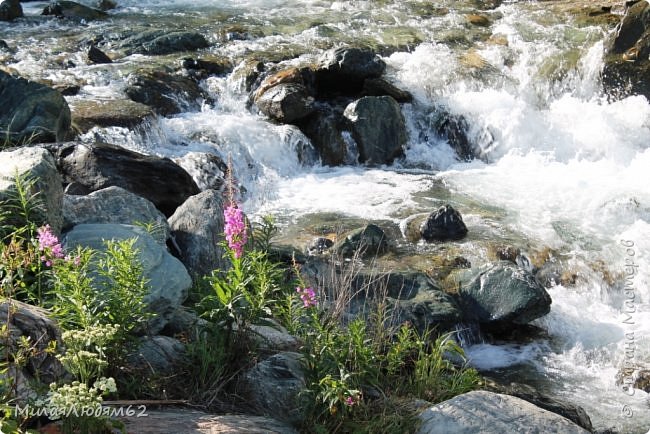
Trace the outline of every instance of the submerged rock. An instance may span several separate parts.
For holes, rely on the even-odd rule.
[[[23,12],[20,0],[2,0],[0,3],[0,21],[11,21],[16,18],[23,17]]]
[[[150,201],[168,217],[190,196],[199,193],[199,189],[189,174],[170,159],[140,154],[114,145],[99,143],[91,145],[76,143],[68,143],[52,147],[57,164],[66,184],[75,183],[90,192],[113,186],[121,187]]]
[[[67,102],[59,92],[47,86],[10,75],[0,69],[0,99],[2,103],[0,107],[0,131],[2,131],[3,139],[15,144],[53,142],[66,140],[70,134],[71,116]]]
[[[108,16],[105,12],[71,1],[61,0],[53,1],[43,9],[42,15],[53,15],[59,18],[67,18],[75,20],[91,21],[103,19]]]
[[[161,55],[186,51],[192,51],[203,48],[207,48],[210,45],[203,35],[195,32],[183,31],[170,32],[163,30],[148,30],[129,37],[123,40],[118,46],[124,50],[127,55],[135,54],[156,55]]]
[[[364,97],[348,105],[345,110],[344,116],[347,120],[354,139],[358,147],[360,162],[369,165],[379,165],[392,163],[394,159],[402,155],[407,142],[407,134],[405,122],[399,105],[392,97],[383,96],[381,97]]]
[[[176,75],[164,70],[150,70],[142,69],[133,73],[128,77],[125,92],[131,100],[149,106],[157,113],[165,116],[191,110],[198,110],[200,106],[199,100],[207,97],[196,82],[188,78]]]
[[[586,434],[590,432],[563,417],[540,408],[524,400],[512,396],[483,391],[474,391],[460,395],[436,405],[424,411],[420,416],[422,424],[416,433],[420,434],[475,433],[490,434],[499,434],[513,432],[518,432],[532,434],[541,434],[550,432],[572,434]]]
[[[428,242],[434,241],[457,240],[464,238],[468,231],[463,221],[461,214],[450,205],[445,205],[429,215],[426,220],[422,222],[419,229],[421,237]]]

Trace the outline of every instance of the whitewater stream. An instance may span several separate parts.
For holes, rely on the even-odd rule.
[[[213,46],[199,52],[231,58],[234,64],[260,53],[270,60],[275,53],[287,66],[316,60],[324,50],[343,44],[361,43],[375,47],[387,65],[386,77],[394,84],[413,93],[414,103],[402,105],[410,136],[404,158],[387,167],[367,168],[357,165],[334,168],[299,161],[296,150],[309,141],[296,127],[275,124],[246,108],[247,94],[236,74],[208,78],[201,84],[215,100],[194,111],[156,120],[133,132],[118,127],[93,129],[81,138],[88,142],[100,139],[139,151],[176,158],[206,151],[232,157],[236,179],[246,188],[243,206],[251,216],[275,215],[287,238],[310,239],[310,221],[380,220],[401,229],[409,216],[449,203],[461,211],[470,233],[467,239],[449,246],[476,266],[489,261],[484,240],[494,239],[517,246],[530,257],[549,251],[572,276],[548,289],[553,301],[551,313],[533,323],[546,331],[544,336],[521,343],[468,342],[466,349],[471,363],[488,374],[534,385],[538,390],[584,407],[597,430],[610,428],[622,433],[646,433],[650,428],[650,397],[644,390],[628,389],[618,373],[627,366],[650,369],[650,103],[642,95],[608,100],[599,82],[604,42],[613,26],[578,21],[568,11],[572,2],[504,2],[492,10],[479,1],[401,2],[397,1],[199,0],[117,0],[118,8],[109,11],[109,19],[85,24],[37,16],[47,3],[23,3],[27,20],[0,24],[0,37],[17,50],[3,64],[29,78],[56,83],[82,83],[79,95],[66,98],[70,104],[83,99],[124,98],[125,76],[141,64],[177,64],[182,56],[126,56],[109,65],[86,65],[80,43],[96,36],[150,28],[194,30],[203,33]],[[467,119],[472,137],[482,145],[488,161],[461,162],[435,128],[434,117],[441,110]],[[427,256],[434,247],[411,244],[404,238],[397,241],[405,250]],[[465,15],[478,11],[489,18],[488,26],[469,25]],[[237,26],[238,38],[223,37],[229,27]]]

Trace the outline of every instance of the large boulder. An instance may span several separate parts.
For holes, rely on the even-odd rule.
[[[206,48],[210,45],[203,35],[195,32],[185,31],[176,31],[170,32],[162,30],[148,30],[129,37],[123,40],[119,45],[124,50],[127,55],[135,54],[156,55],[161,55],[179,52],[196,50],[202,48]]]
[[[156,232],[154,236],[163,246],[170,235],[170,229],[166,218],[150,201],[117,186],[112,186],[91,193],[87,195],[74,195],[66,194],[63,198],[63,209],[64,229],[69,229],[78,224],[95,223],[144,224],[152,225]]]
[[[187,297],[192,281],[187,271],[181,262],[170,254],[143,228],[135,226],[118,224],[82,224],[76,226],[62,238],[63,244],[66,249],[73,249],[77,246],[88,247],[101,251],[105,250],[104,240],[117,240],[136,239],[134,246],[139,252],[139,257],[142,263],[144,275],[148,282],[150,291],[145,298],[149,310],[155,314],[148,322],[147,331],[152,334],[160,332],[170,320]]]
[[[370,165],[390,164],[396,158],[402,155],[407,142],[407,132],[404,118],[399,105],[393,98],[388,96],[374,97],[368,96],[353,102],[346,107],[344,114],[358,148],[360,162]]]
[[[103,19],[108,16],[105,12],[71,1],[62,0],[53,1],[43,9],[42,15],[53,15],[59,18],[66,18],[79,21],[85,21],[85,22]]]
[[[72,122],[74,126],[84,133],[96,126],[103,127],[117,126],[132,129],[146,120],[154,118],[154,112],[150,106],[126,99],[96,100],[89,100],[85,99],[72,102],[71,104]]]
[[[65,370],[53,353],[47,351],[52,343],[56,343],[57,349],[62,347],[61,333],[56,322],[49,317],[49,313],[44,309],[13,300],[6,299],[0,302],[0,324],[7,327],[7,335],[1,339],[3,344],[0,348],[0,360],[10,360],[9,354],[14,354],[19,351],[21,337],[28,338],[35,351],[28,353],[26,362],[20,367],[12,366],[9,373],[9,381],[14,383],[16,398],[23,403],[27,398],[33,398],[37,395],[32,387],[39,382],[43,385],[48,385],[64,376]],[[4,376],[0,372],[0,377]]]
[[[340,48],[327,51],[321,58],[316,73],[316,78],[319,95],[339,94],[356,95],[362,90],[364,81],[368,78],[379,78],[383,73],[386,66],[373,50],[368,48]]]
[[[282,123],[292,123],[309,115],[314,111],[314,100],[308,93],[304,85],[296,83],[283,83],[272,87],[264,92],[255,101],[257,106],[262,113],[275,120]]]
[[[149,106],[157,113],[165,116],[179,113],[183,111],[196,110],[200,108],[199,100],[207,97],[196,82],[188,78],[173,74],[164,70],[155,70],[141,69],[128,76],[125,94],[133,101]]]
[[[62,227],[63,219],[62,215],[63,181],[57,170],[54,158],[45,149],[37,147],[25,147],[9,152],[0,152],[0,202],[12,196],[12,192],[15,188],[15,178],[16,174],[23,178],[36,180],[31,193],[38,194],[44,205],[44,214],[38,217],[36,223],[49,223],[54,232],[59,233]]]
[[[224,220],[222,194],[214,190],[208,190],[191,197],[182,205],[175,212],[169,219],[170,226],[175,240],[181,251],[181,259],[192,276],[202,276],[209,275],[214,269],[225,269],[227,263],[223,258],[224,252],[220,245],[223,240]]]
[[[308,137],[320,156],[322,164],[330,166],[338,166],[348,163],[353,163],[352,159],[348,155],[348,145],[345,140],[343,133],[344,125],[342,114],[337,112],[327,105],[322,104],[317,106],[315,111],[309,116],[301,120],[298,125],[303,133]]]
[[[434,241],[457,240],[464,238],[468,231],[463,221],[461,214],[450,205],[444,205],[429,215],[422,223],[419,229],[421,237],[427,241]]]
[[[199,189],[189,174],[172,161],[166,158],[144,155],[113,145],[102,143],[90,145],[75,143],[68,143],[51,148],[55,156],[57,165],[64,178],[66,184],[74,183],[78,188],[88,193],[112,186],[121,187],[150,201],[168,217],[189,197],[199,193]]]
[[[258,363],[243,375],[242,386],[254,405],[266,414],[291,423],[299,423],[302,418],[302,410],[305,406],[300,404],[298,394],[305,389],[305,379],[301,361],[301,354],[290,352],[282,352]]]
[[[482,267],[467,283],[462,284],[458,295],[460,304],[466,320],[478,322],[497,329],[510,327],[514,324],[523,325],[550,312],[551,298],[544,288],[539,284],[531,273],[508,261],[499,261]]]
[[[146,336],[141,338],[135,351],[131,353],[127,356],[127,361],[130,369],[136,372],[158,375],[168,375],[174,373],[174,370],[187,360],[186,357],[185,345],[178,340],[171,337],[157,335],[159,336]]]
[[[590,432],[563,417],[540,408],[524,400],[512,396],[483,391],[472,391],[443,402],[432,407],[421,413],[420,418],[422,422],[417,434],[475,433],[490,434],[514,433],[541,434],[551,432],[569,434],[586,434]]]
[[[433,289],[425,291],[419,291],[415,297],[407,300],[400,300],[394,304],[394,316],[396,324],[407,322],[411,324],[421,333],[433,330],[440,332],[451,331],[458,324],[462,321],[463,314],[454,298],[448,294],[440,290]]]
[[[650,58],[650,5],[645,1],[639,1],[628,8],[613,38],[607,44],[602,75],[603,85],[608,92],[616,96],[624,96],[630,94],[641,94],[650,100]]]
[[[9,21],[23,16],[23,12],[20,0],[2,0],[0,3],[0,21]]]
[[[0,118],[0,131],[2,131],[3,139],[15,144],[52,142],[65,140],[70,134],[71,115],[69,107],[61,93],[44,85],[8,74],[0,69]]]

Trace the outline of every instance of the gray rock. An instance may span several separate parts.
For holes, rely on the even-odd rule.
[[[190,196],[198,193],[199,189],[189,174],[170,159],[140,154],[117,146],[103,143],[97,143],[90,145],[78,143],[67,143],[50,147],[50,151],[55,155],[57,166],[66,184],[76,183],[79,189],[89,192],[100,190],[112,186],[121,187],[150,201],[168,217]]]
[[[265,434],[298,434],[291,426],[268,417],[245,415],[215,415],[197,411],[181,409],[167,409],[161,410],[147,409],[147,417],[124,417],[120,419],[125,425],[126,432],[144,434],[172,433],[177,434]]]
[[[44,85],[26,80],[22,78],[12,76],[0,70],[0,119],[0,129],[4,141],[8,139],[11,144],[38,143],[61,141],[67,139],[70,134],[71,115],[68,105],[63,97],[59,92]]]
[[[386,234],[381,228],[374,224],[369,224],[364,227],[352,231],[343,239],[337,242],[333,247],[334,251],[345,257],[350,257],[357,253],[364,257],[371,257],[383,254],[388,250],[388,240]]]
[[[135,352],[127,356],[127,362],[138,372],[150,372],[153,374],[164,375],[172,373],[185,361],[185,347],[181,342],[174,338],[166,336],[148,336],[140,339],[138,347]]]
[[[205,319],[199,318],[196,312],[192,309],[181,305],[174,313],[165,327],[162,332],[166,336],[183,335],[195,340],[203,330],[207,329],[208,323]]]
[[[406,300],[399,300],[394,306],[395,323],[400,324],[408,321],[421,333],[432,330],[436,330],[436,332],[443,332],[452,330],[462,319],[462,312],[453,297],[446,293],[440,290],[431,290],[427,291],[420,291],[414,298]]]
[[[298,395],[305,387],[304,373],[300,361],[302,356],[298,353],[290,352],[282,352],[258,363],[243,375],[243,386],[252,402],[264,413],[294,424],[300,422],[304,406],[300,405]]]
[[[0,3],[0,21],[11,21],[16,18],[23,17],[23,12],[20,0],[2,0]]]
[[[168,220],[175,240],[181,251],[181,259],[193,276],[202,276],[209,275],[214,269],[225,269],[228,263],[223,258],[224,251],[219,244],[223,239],[224,222],[222,193],[212,190],[208,190],[191,197],[182,205],[175,212]]]
[[[151,202],[120,187],[113,186],[96,191],[84,196],[65,194],[63,200],[63,209],[64,229],[68,229],[75,225],[87,223],[116,223],[133,225],[138,224],[153,224],[154,230],[154,237],[163,247],[170,236],[170,229],[166,218]]]
[[[328,249],[334,245],[334,243],[331,239],[323,237],[316,237],[310,241],[307,247],[307,251],[309,255],[317,255],[325,253]]]
[[[118,126],[131,129],[141,125],[144,121],[154,118],[155,114],[150,106],[126,99],[95,100],[83,99],[71,103],[71,107],[72,122],[77,129],[83,133],[88,131],[95,126],[102,127]]]
[[[131,100],[151,107],[155,112],[164,116],[192,110],[198,110],[200,106],[199,99],[207,99],[207,97],[196,82],[188,78],[173,74],[164,70],[152,70],[140,69],[130,75],[127,79],[126,94]]]
[[[211,153],[197,152],[192,151],[184,153],[184,155],[173,160],[188,173],[190,174],[201,191],[210,189],[220,191],[224,184],[228,170],[227,163],[219,156]]]
[[[318,90],[320,95],[337,94],[356,95],[361,91],[365,79],[379,77],[384,72],[386,65],[376,54],[372,49],[364,48],[340,48],[330,50],[324,53],[315,72]]]
[[[347,120],[354,139],[358,147],[360,161],[365,164],[372,165],[390,164],[396,158],[402,155],[407,142],[407,135],[405,121],[399,105],[392,97],[383,96],[381,97],[364,97],[348,105],[344,112],[344,116]]]
[[[363,96],[389,96],[396,100],[399,103],[412,103],[413,97],[411,93],[398,88],[393,84],[382,78],[369,78],[364,81],[362,92]]]
[[[3,344],[0,348],[0,356],[2,360],[8,360],[7,351],[11,354],[18,351],[21,336],[27,337],[33,346],[35,351],[29,355],[23,368],[17,371],[15,365],[9,375],[9,379],[16,382],[17,392],[17,398],[22,401],[29,397],[34,397],[34,391],[30,382],[34,380],[46,386],[64,376],[65,372],[63,367],[53,354],[46,351],[51,342],[56,342],[58,348],[62,347],[61,333],[55,321],[49,318],[49,313],[44,309],[13,300],[5,300],[0,302],[0,324],[7,326],[7,339],[3,338]]]
[[[488,162],[488,149],[494,140],[492,134],[486,129],[481,130],[478,134],[472,133],[472,127],[466,117],[462,115],[456,115],[449,113],[445,110],[441,108],[436,125],[437,133],[448,142],[449,146],[455,151],[459,159],[463,161],[469,161],[477,159]]]
[[[108,16],[105,12],[71,1],[61,0],[53,1],[43,9],[42,15],[53,15],[59,18],[66,18],[79,21],[91,21],[103,19]]]
[[[568,434],[585,434],[589,432],[565,418],[540,408],[528,402],[516,397],[484,391],[473,391],[443,402],[432,407],[421,413],[420,417],[422,424],[417,432],[419,434],[446,434],[450,433],[467,434],[493,434],[512,433],[541,434],[550,432]]]
[[[62,213],[63,187],[63,181],[57,170],[54,159],[45,149],[37,147],[24,147],[11,152],[0,152],[0,200],[5,200],[10,189],[14,189],[14,181],[16,173],[27,178],[37,179],[34,193],[38,192],[44,204],[45,210],[42,221],[36,223],[48,223],[56,234],[61,232],[63,220]]]
[[[202,48],[206,48],[210,45],[203,35],[195,32],[185,31],[178,31],[170,32],[162,30],[148,30],[129,37],[123,40],[120,45],[127,55],[135,54],[156,55],[161,55],[186,51],[193,51]]]
[[[300,346],[300,341],[294,336],[288,333],[286,329],[276,322],[272,320],[266,320],[273,325],[251,325],[250,328],[251,332],[259,350],[269,352],[298,351]]]
[[[434,212],[430,214],[420,227],[420,234],[425,241],[434,241],[457,240],[464,238],[468,231],[463,221],[461,214],[450,205],[444,205]]]
[[[459,301],[465,317],[468,321],[474,321],[494,327],[509,327],[513,324],[525,324],[550,312],[551,298],[544,288],[537,282],[531,273],[507,261],[501,261],[486,265],[467,283],[462,285],[459,294]]]
[[[343,136],[344,125],[342,114],[336,112],[326,105],[320,105],[311,116],[304,119],[298,124],[301,130],[309,139],[318,152],[322,163],[331,166],[338,166],[348,163],[355,163],[348,155],[348,146]]]
[[[314,111],[314,100],[308,93],[304,85],[296,83],[282,83],[268,89],[256,100],[256,104],[262,113],[275,120],[282,123],[292,123],[309,115]]]
[[[142,228],[134,226],[118,224],[82,224],[76,226],[63,237],[64,247],[69,249],[77,246],[88,247],[101,251],[105,249],[104,240],[122,240],[136,238],[135,248],[139,250],[145,277],[149,282],[150,291],[145,300],[151,312],[155,313],[154,317],[149,320],[148,330],[151,334],[155,334],[162,330],[185,300],[192,284],[192,280],[181,262],[170,254],[151,236]]]

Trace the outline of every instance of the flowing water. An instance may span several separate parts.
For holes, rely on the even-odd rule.
[[[554,302],[550,314],[534,323],[547,331],[546,337],[522,343],[469,343],[467,353],[475,367],[511,380],[529,382],[545,392],[585,407],[597,429],[613,428],[624,433],[644,433],[650,429],[650,402],[647,393],[617,385],[617,373],[628,364],[649,367],[650,351],[650,103],[640,95],[612,101],[603,95],[599,81],[604,41],[612,27],[582,22],[566,11],[576,2],[505,2],[495,9],[481,10],[491,20],[487,27],[470,26],[465,16],[487,6],[481,2],[444,0],[437,2],[286,0],[212,1],[120,0],[107,21],[82,24],[36,17],[45,3],[24,3],[27,19],[10,24],[0,22],[0,37],[17,51],[3,57],[4,64],[25,76],[55,83],[82,83],[81,93],[69,100],[123,97],[125,75],[141,64],[178,64],[179,55],[152,57],[131,55],[109,65],[86,66],[79,47],[97,35],[111,37],[142,28],[190,29],[202,32],[214,45],[204,52],[240,61],[247,58],[288,59],[286,65],[315,60],[323,50],[344,43],[364,43],[381,51],[391,81],[414,94],[414,102],[403,107],[410,135],[406,158],[390,167],[368,169],[358,166],[332,168],[300,163],[296,150],[309,142],[295,127],[274,125],[246,108],[247,97],[236,75],[209,78],[203,84],[216,101],[198,110],[152,121],[143,132],[116,128],[94,129],[83,137],[89,141],[99,138],[145,152],[178,157],[198,151],[232,155],[236,176],[247,189],[244,206],[251,215],[276,214],[288,231],[308,215],[330,215],[334,219],[379,219],[403,228],[406,218],[448,202],[460,209],[471,233],[467,241],[450,244],[475,264],[488,261],[482,240],[493,239],[514,243],[531,254],[547,249],[574,275],[571,281],[548,288]],[[441,110],[467,118],[471,133],[484,147],[489,162],[460,163],[446,141],[436,135],[434,123]],[[432,248],[402,241],[413,252],[425,254]],[[222,35],[234,27],[245,36],[231,41]]]

